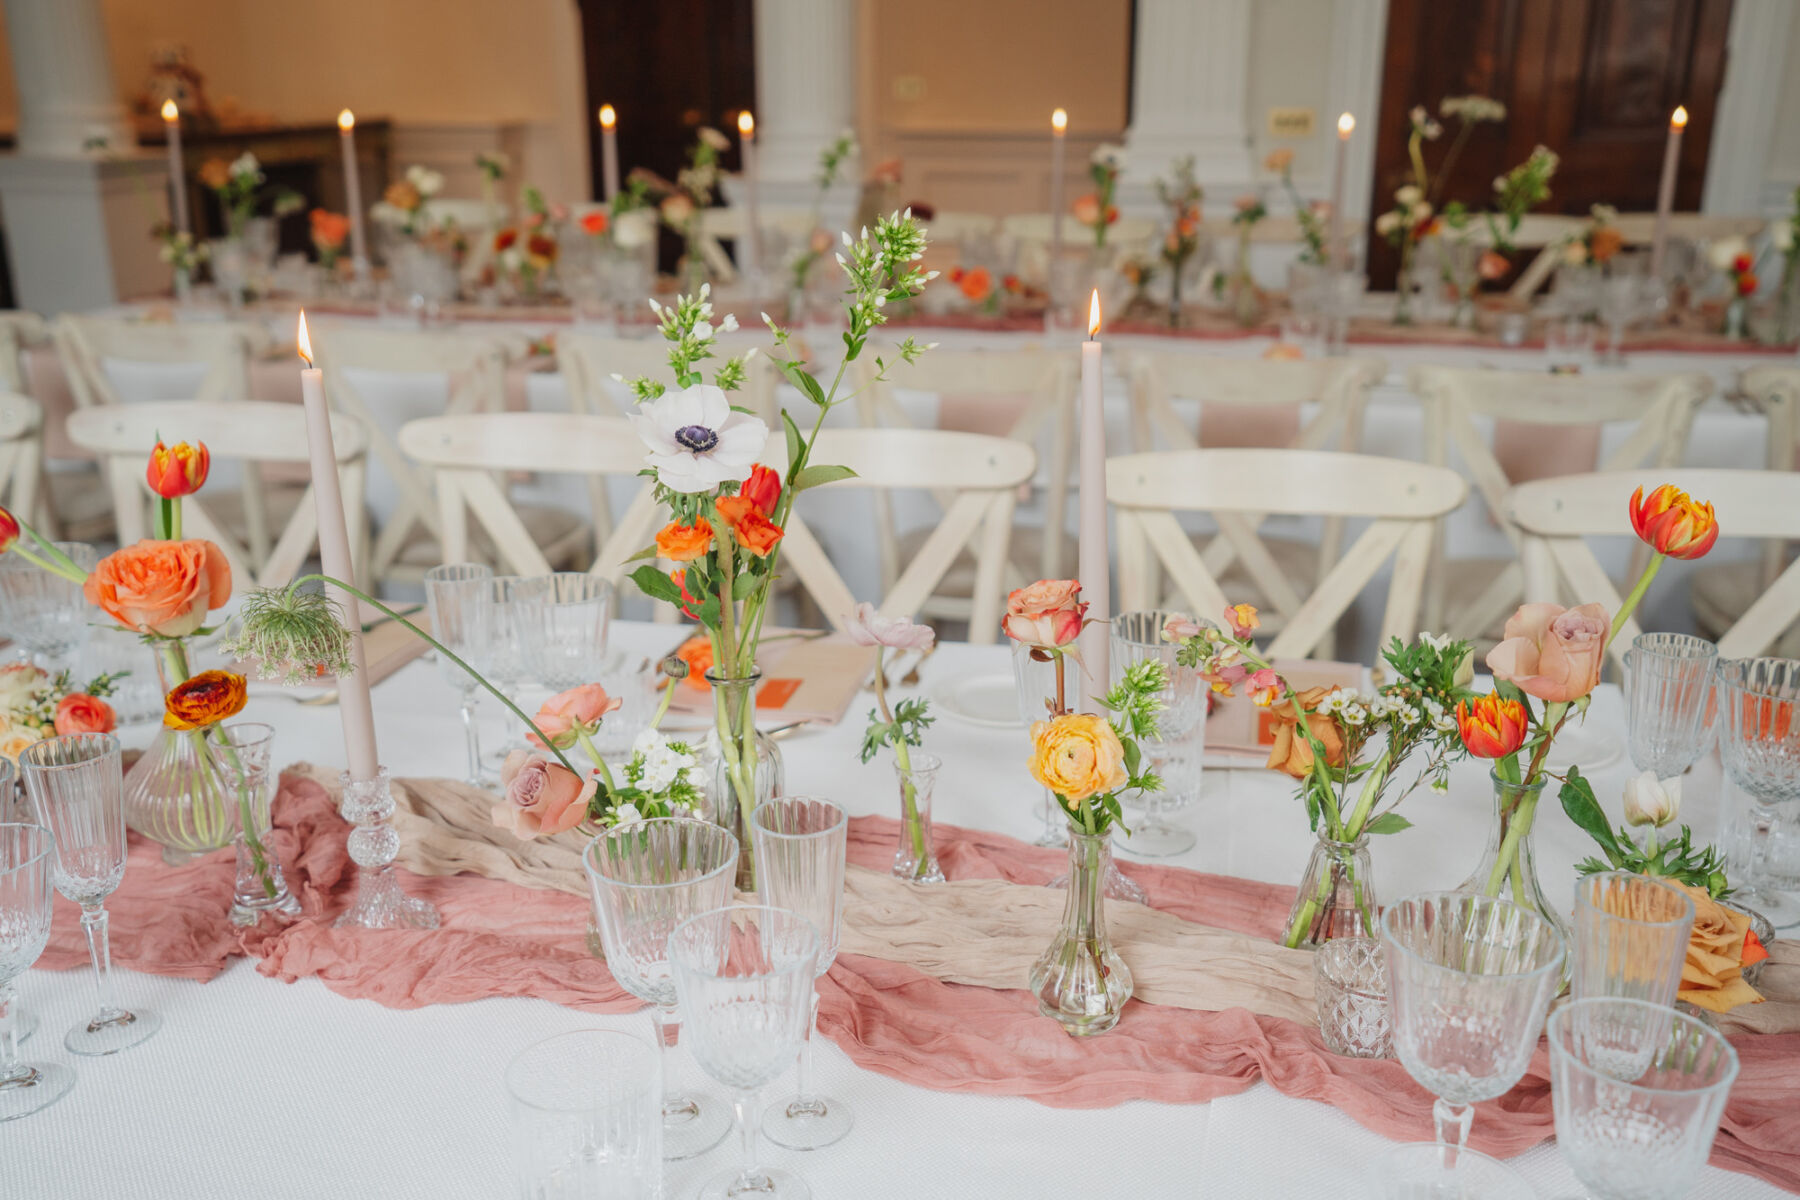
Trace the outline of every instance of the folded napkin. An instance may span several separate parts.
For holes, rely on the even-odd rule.
[[[1714,901],[1705,888],[1681,885],[1695,905],[1695,919],[1677,994],[1678,999],[1721,1015],[1741,1005],[1764,1003],[1764,997],[1742,978],[1745,950],[1752,942],[1750,917]]]

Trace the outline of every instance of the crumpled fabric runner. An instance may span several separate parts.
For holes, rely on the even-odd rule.
[[[1197,1103],[1242,1091],[1261,1078],[1284,1093],[1331,1104],[1395,1141],[1430,1139],[1432,1098],[1397,1063],[1346,1059],[1324,1051],[1310,1009],[1310,966],[1271,944],[1291,901],[1293,889],[1160,866],[1129,865],[1152,905],[1108,904],[1108,921],[1140,984],[1117,1029],[1094,1039],[1073,1040],[1046,1018],[1000,956],[1042,949],[1060,916],[1060,896],[1040,887],[1065,866],[1065,855],[984,831],[937,826],[938,858],[957,885],[916,889],[883,876],[897,841],[897,821],[860,817],[851,823],[849,857],[857,868],[844,951],[821,983],[820,1030],[865,1069],[933,1090],[1019,1096],[1060,1108],[1108,1107],[1134,1099]],[[256,956],[260,973],[288,981],[313,975],[340,994],[404,1008],[498,996],[531,996],[585,1011],[624,1012],[641,1007],[587,951],[578,837],[523,844],[486,824],[487,794],[448,781],[397,780],[404,887],[438,905],[444,921],[439,931],[337,931],[330,924],[354,895],[354,876],[331,788],[337,773],[301,765],[283,774],[270,841],[307,913],[298,921],[237,931],[226,918],[235,863],[226,849],[174,868],[161,864],[159,848],[133,834],[125,881],[109,903],[115,962],[139,970],[206,981],[238,953]],[[1711,1160],[1800,1191],[1800,1002],[1800,945],[1779,941],[1759,986],[1775,999],[1724,1019],[1742,1063]],[[1481,1105],[1470,1144],[1490,1154],[1512,1156],[1553,1136],[1546,1050],[1540,1046],[1523,1081],[1504,1097]],[[924,937],[938,917],[906,918],[901,892],[934,894],[914,904],[950,921],[993,921],[992,898],[1006,899],[1016,925],[985,940],[962,933]],[[51,941],[38,965],[52,970],[87,967],[77,908],[59,897]],[[1217,1012],[1196,1005],[1208,995],[1247,994]]]

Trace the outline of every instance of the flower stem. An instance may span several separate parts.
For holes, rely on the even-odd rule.
[[[1602,655],[1616,638],[1635,609],[1640,603],[1667,556],[1656,552],[1623,602],[1610,627],[1606,642],[1602,649]]]

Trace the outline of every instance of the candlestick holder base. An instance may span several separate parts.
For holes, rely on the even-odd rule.
[[[347,839],[348,854],[360,869],[356,902],[336,921],[336,927],[378,929],[436,929],[440,923],[439,913],[428,901],[408,896],[392,873],[392,863],[398,853],[400,838],[389,822],[395,807],[388,771],[383,766],[372,781],[353,781],[346,771],[340,777],[342,792],[340,814],[354,826]]]

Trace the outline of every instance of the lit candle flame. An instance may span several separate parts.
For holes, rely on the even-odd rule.
[[[1689,119],[1688,113],[1684,106],[1678,106],[1674,111],[1671,117],[1671,127],[1678,129],[1685,129]]]
[[[338,113],[337,123],[341,132],[347,133],[353,130],[355,122],[354,114],[346,107]]]
[[[754,137],[755,123],[753,114],[748,110],[744,110],[739,113],[737,120],[737,126],[741,135],[746,138]]]
[[[179,113],[178,108],[174,100],[170,98],[165,100],[161,107],[161,117],[165,122],[173,124],[179,120]]]
[[[1356,122],[1354,116],[1348,112],[1343,112],[1338,119],[1337,128],[1340,139],[1347,139],[1354,130]]]
[[[1068,117],[1066,110],[1059,107],[1054,110],[1051,119],[1054,133],[1059,136],[1063,135],[1067,129]]]
[[[313,357],[304,310],[302,309],[299,314],[297,334],[297,345],[299,354],[306,363],[308,368],[313,367]]]
[[[1101,324],[1101,311],[1097,287],[1093,291],[1091,296],[1088,332],[1090,340],[1096,336]]]
[[[616,114],[614,108],[611,104],[603,104],[599,110],[598,116],[599,122],[603,129],[611,130],[616,124]]]

